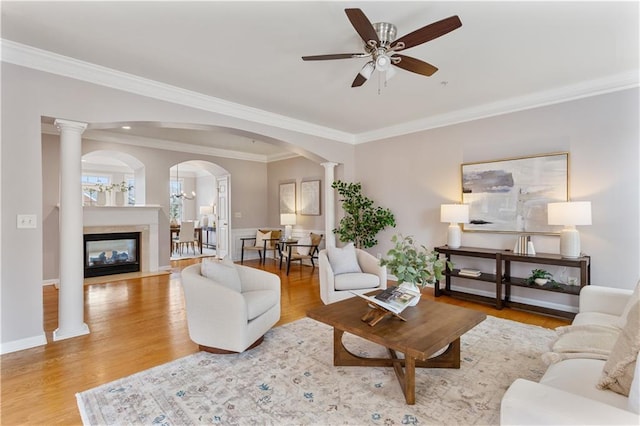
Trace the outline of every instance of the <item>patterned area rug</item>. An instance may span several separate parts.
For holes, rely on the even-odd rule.
[[[253,350],[238,355],[216,355],[200,352],[78,394],[77,399],[83,422],[88,425],[159,424],[165,425],[220,424],[326,425],[331,424],[381,425],[404,424],[499,424],[500,399],[510,384],[519,377],[537,381],[546,368],[540,358],[555,334],[552,330],[487,316],[486,320],[461,337],[461,369],[416,369],[416,405],[407,406],[392,367],[333,367],[332,328],[307,318],[273,329],[266,335],[264,343]],[[345,335],[345,344],[352,352],[365,356],[387,356],[384,348],[351,335]]]

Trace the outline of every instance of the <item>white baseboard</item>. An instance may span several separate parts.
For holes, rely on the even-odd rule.
[[[42,284],[44,286],[42,287],[49,285],[54,285],[57,289],[59,286],[60,280],[58,279],[47,279],[49,280],[44,280]]]
[[[46,345],[47,343],[46,334],[45,336],[44,331],[42,334],[35,336],[4,343],[0,345],[0,354],[5,354],[19,351],[39,346]]]

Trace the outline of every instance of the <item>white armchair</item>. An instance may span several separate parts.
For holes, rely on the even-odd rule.
[[[380,266],[379,260],[364,250],[359,249],[355,249],[357,261],[362,271],[361,273],[353,272],[335,275],[332,267],[329,261],[327,250],[323,249],[318,253],[320,282],[320,292],[321,300],[326,304],[332,303],[349,298],[354,296],[353,292],[360,294],[367,293],[378,289],[382,290],[387,287],[387,274],[386,267]]]
[[[218,268],[224,265],[227,269],[213,275],[206,270],[207,265],[195,264],[182,270],[182,281],[185,299],[188,327],[190,338],[199,345],[201,350],[217,353],[225,353],[242,352],[258,345],[262,342],[264,334],[279,321],[281,312],[280,295],[280,279],[277,275],[256,269],[231,263],[217,262],[221,265],[208,265]],[[201,269],[206,269],[204,277]]]

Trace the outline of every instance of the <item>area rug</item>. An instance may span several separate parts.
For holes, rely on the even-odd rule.
[[[519,377],[537,381],[546,368],[539,357],[546,351],[555,333],[551,330],[488,316],[486,320],[461,337],[461,369],[416,369],[416,405],[407,405],[393,369],[384,367],[333,367],[332,328],[307,318],[273,329],[267,333],[261,346],[242,354],[218,355],[200,352],[95,388],[76,395],[83,423],[89,425],[157,424],[166,425],[218,424],[233,425],[318,425],[341,424],[363,425],[420,424],[498,424],[501,398],[510,384]],[[387,356],[384,348],[345,333],[344,343],[350,350],[363,356]]]

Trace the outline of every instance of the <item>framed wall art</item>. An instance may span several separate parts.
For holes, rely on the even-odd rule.
[[[462,202],[469,205],[469,223],[464,225],[464,231],[473,231],[554,234],[561,231],[561,226],[551,226],[547,224],[547,204],[551,202],[568,201],[568,153],[555,153],[528,157],[461,164],[462,186]]]
[[[320,180],[312,180],[310,181],[305,181],[301,182],[301,192],[300,194],[301,198],[300,215],[321,215],[320,204]]]
[[[279,189],[279,209],[280,214],[296,214],[296,197],[295,199],[296,188],[295,181],[290,183],[284,183],[280,184]]]

